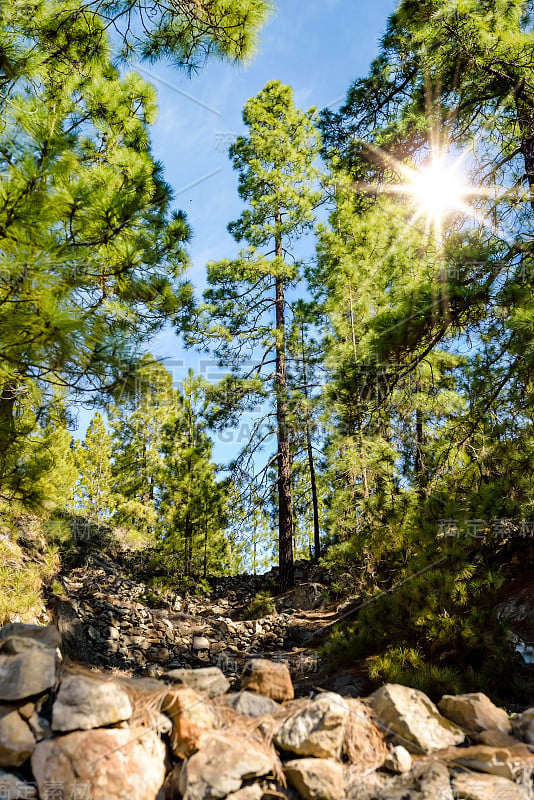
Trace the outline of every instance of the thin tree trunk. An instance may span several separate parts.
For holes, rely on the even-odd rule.
[[[279,276],[276,280],[276,295],[275,300],[277,340],[276,345],[276,376],[275,380],[278,453],[279,549],[279,583],[281,592],[293,588],[294,582],[293,539],[290,447],[288,431],[287,373],[285,347],[285,312],[284,279]],[[276,257],[283,258],[281,236],[276,234]],[[276,222],[281,224],[281,212],[277,211]]]
[[[424,424],[423,413],[418,407],[416,410],[416,438],[415,461],[415,474],[418,493],[421,499],[424,499],[426,484],[426,480],[423,447],[424,449]],[[419,393],[420,389],[419,381],[417,381],[416,388],[416,397]]]
[[[516,103],[517,115],[521,136],[521,151],[523,156],[525,168],[525,175],[529,186],[530,202],[534,210],[534,102],[528,95],[526,98],[519,93]]]
[[[303,361],[303,372],[304,394],[306,406],[306,439],[310,480],[312,496],[313,519],[314,535],[314,547],[313,551],[314,557],[314,562],[318,563],[321,554],[318,500],[315,469],[311,434],[310,417],[308,403],[308,394],[306,360],[304,336],[304,330],[301,326],[302,355]]]

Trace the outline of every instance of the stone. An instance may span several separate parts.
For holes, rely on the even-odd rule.
[[[450,721],[441,716],[436,706],[423,692],[400,684],[386,684],[368,698],[377,718],[377,723],[380,729],[390,736],[395,744],[401,744],[413,754],[428,754],[463,742],[465,738],[464,732]]]
[[[285,663],[279,663],[263,659],[251,659],[245,665],[241,679],[241,689],[255,692],[280,702],[288,701],[294,699],[294,690],[289,670]]]
[[[344,782],[343,767],[337,762],[325,759],[303,758],[287,762],[284,766],[284,772],[290,782],[304,800],[338,800],[344,796]]]
[[[192,647],[194,651],[202,651],[210,649],[210,640],[205,637],[198,636],[194,636],[193,639]]]
[[[247,691],[243,691],[226,696],[226,701],[230,707],[239,713],[251,717],[258,717],[267,716],[273,714],[281,708],[280,704],[268,697]]]
[[[305,756],[312,756],[320,758],[339,758],[343,742],[345,724],[350,710],[344,699],[336,694],[328,692],[321,694],[302,709],[297,711],[284,721],[275,733],[274,740],[277,746],[283,750]]]
[[[465,748],[450,748],[444,755],[452,766],[461,766],[474,771],[498,776],[512,780],[528,778],[534,774],[534,756],[525,745],[520,744],[509,748],[497,748],[481,745],[477,745]]]
[[[409,772],[412,767],[412,758],[409,752],[401,744],[392,749],[386,758],[383,765],[388,771],[399,774]]]
[[[222,733],[203,736],[199,751],[186,761],[180,772],[178,786],[184,800],[217,800],[239,790],[243,781],[263,776],[269,773],[273,767],[272,760],[266,749],[248,737],[233,736],[230,738]]]
[[[514,730],[517,736],[524,742],[531,745],[534,745],[534,708],[529,708],[513,721]]]
[[[31,756],[36,744],[35,739],[29,726],[16,709],[5,707],[0,707],[0,767],[19,767]]]
[[[64,798],[72,798],[83,788],[85,795],[93,800],[162,800],[162,789],[165,778],[165,745],[154,731],[141,728],[125,729],[100,729],[73,732],[52,740],[43,741],[37,744],[31,759],[32,770],[37,783],[40,797],[45,798],[49,796],[50,786],[60,784]]]
[[[264,793],[260,785],[254,784],[244,787],[236,792],[232,792],[231,794],[227,795],[226,800],[262,800]]]
[[[505,778],[486,774],[459,773],[453,776],[452,781],[455,796],[467,800],[529,800],[530,795],[526,787],[518,785],[512,781]]]
[[[410,772],[394,777],[390,777],[383,773],[362,773],[358,771],[354,775],[348,774],[346,782],[346,800],[460,800],[458,796],[453,796],[450,779],[449,772],[445,764],[434,760],[415,764]],[[493,800],[491,797],[485,800]]]
[[[479,692],[455,696],[451,695],[444,695],[438,705],[441,714],[464,729],[469,734],[473,734],[488,730],[497,730],[507,733],[511,733],[511,723],[505,711],[495,706],[485,694]]]
[[[205,694],[209,697],[215,697],[226,693],[230,687],[230,683],[218,667],[207,667],[196,669],[177,669],[164,673],[161,677],[165,680],[174,683],[182,684]]]
[[[322,605],[324,598],[324,586],[317,583],[303,583],[276,600],[275,604],[278,611],[282,611],[289,608],[307,611],[318,609]]]
[[[86,730],[103,727],[127,720],[132,716],[132,706],[127,693],[115,680],[108,680],[98,679],[78,674],[69,674],[62,680],[58,694],[53,705],[52,714],[52,730],[60,731]]]
[[[57,656],[55,651],[38,647],[30,647],[23,652],[16,655],[10,655],[0,654],[0,701],[12,702],[26,699],[30,697],[44,693],[55,684],[56,678]]]
[[[173,724],[173,728],[171,736],[171,747],[175,755],[181,758],[186,758],[197,750],[201,736],[213,730],[216,724],[214,712],[205,701],[202,695],[189,687],[179,687],[169,691],[164,700],[161,709],[171,720]]]
[[[518,743],[518,740],[511,735],[502,731],[496,730],[489,730],[487,731],[483,731],[477,734],[473,735],[473,737],[477,743],[493,747],[498,747],[498,748],[514,746]]]
[[[32,769],[41,797],[47,797],[51,785],[60,784],[65,798],[72,798],[83,787],[87,797],[96,800],[162,800],[161,790],[165,777],[165,745],[154,732],[145,728],[133,728],[115,729],[109,728],[86,731],[76,731],[48,741],[39,742],[32,755]]]
[[[61,638],[59,632],[56,626],[52,625],[44,626],[24,624],[22,623],[7,623],[0,631],[0,640],[4,640],[13,637],[27,638],[50,649],[55,649],[60,646]]]
[[[15,800],[15,798],[23,798],[30,800],[37,797],[37,788],[35,784],[27,783],[16,776],[10,773],[0,770],[0,800]]]

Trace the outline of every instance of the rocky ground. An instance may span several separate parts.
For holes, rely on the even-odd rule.
[[[297,694],[305,694],[319,682],[322,688],[329,688],[356,696],[363,690],[362,677],[353,671],[344,671],[333,676],[324,671],[316,648],[327,629],[344,612],[344,606],[330,602],[325,597],[325,576],[319,568],[304,562],[297,565],[297,588],[269,603],[275,606],[258,619],[246,619],[255,597],[273,585],[274,575],[221,578],[210,581],[212,589],[210,595],[180,594],[170,590],[156,593],[139,580],[124,576],[124,570],[108,557],[91,557],[89,564],[58,576],[64,592],[50,596],[49,602],[53,620],[62,634],[64,651],[76,661],[137,676],[159,677],[167,669],[213,665],[220,667],[232,686],[236,686],[246,660],[259,656],[287,664],[297,688]]]
[[[287,664],[254,658],[246,662],[237,693],[218,667],[180,668],[164,671],[158,678],[136,678],[87,669],[65,661],[60,654],[61,635],[55,626],[41,627],[14,623],[0,630],[0,799],[37,798],[43,800],[288,800],[534,800],[534,707],[511,717],[483,694],[444,696],[436,707],[420,690],[389,683],[367,697],[356,699],[320,690],[306,698],[294,699],[294,688]]]

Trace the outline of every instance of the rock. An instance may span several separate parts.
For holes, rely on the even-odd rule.
[[[202,651],[210,649],[210,640],[205,637],[198,636],[194,636],[193,639],[192,647],[194,651]]]
[[[276,607],[279,612],[289,608],[304,611],[314,610],[320,607],[323,602],[324,586],[317,583],[302,583],[282,597],[276,600]]]
[[[362,771],[381,768],[388,754],[388,750],[384,740],[383,733],[379,730],[374,722],[371,709],[361,701],[353,698],[344,698],[349,708],[349,715],[345,723],[343,753],[347,758],[348,762]]]
[[[445,695],[437,705],[441,714],[463,728],[467,733],[472,734],[488,730],[498,730],[508,734],[511,730],[511,724],[507,714],[504,710],[495,706],[484,693],[472,693],[457,696]]]
[[[473,737],[477,743],[493,747],[498,747],[498,748],[514,746],[519,742],[510,734],[497,730],[488,730],[473,735]]]
[[[264,794],[262,788],[257,784],[252,784],[228,795],[227,794],[226,800],[261,800]]]
[[[132,729],[101,729],[73,732],[59,738],[38,743],[32,756],[32,768],[41,798],[50,797],[50,787],[59,785],[65,799],[80,796],[89,797],[93,800],[161,800],[163,795],[160,791],[165,779],[165,745],[155,733],[147,729],[136,728]]]
[[[184,669],[176,669],[165,673],[161,676],[163,680],[185,685],[191,688],[204,693],[209,697],[215,697],[226,693],[230,687],[230,683],[218,667],[206,667],[192,670]]]
[[[333,693],[324,693],[285,720],[275,733],[274,740],[277,746],[284,750],[304,756],[313,756],[321,758],[336,758],[340,756],[343,740],[345,723],[349,713],[349,708],[346,702],[340,696]]]
[[[391,752],[386,758],[383,765],[385,769],[398,774],[409,772],[412,767],[412,758],[409,752],[401,745],[394,747]]]
[[[450,748],[444,755],[452,766],[461,766],[472,770],[502,777],[511,780],[527,778],[534,773],[534,756],[526,746],[520,744],[509,748],[496,748],[480,745],[464,748]]]
[[[87,730],[106,726],[127,720],[132,716],[132,706],[127,693],[116,681],[91,678],[85,675],[69,674],[62,680],[57,697],[53,705],[52,716],[52,730],[60,731]]]
[[[24,652],[14,655],[0,654],[0,700],[9,702],[21,700],[44,693],[55,684],[56,676],[57,657],[56,652],[39,646],[27,648]],[[8,638],[7,642],[13,640]]]
[[[523,741],[530,745],[534,745],[534,708],[529,708],[520,715],[519,717],[514,720],[513,725],[516,735]]]
[[[171,741],[171,746],[175,755],[181,758],[186,758],[197,750],[201,735],[214,729],[216,723],[215,716],[211,708],[206,704],[202,695],[194,690],[187,687],[178,687],[167,694],[163,702],[161,710],[171,719],[173,726]]]
[[[29,758],[35,747],[35,739],[29,726],[14,708],[0,707],[0,767],[19,767]]]
[[[462,743],[465,737],[464,733],[455,725],[440,715],[437,708],[423,692],[403,685],[395,684],[386,684],[368,698],[377,716],[379,727],[390,736],[396,744],[401,744],[414,754],[431,753],[450,746]]]
[[[15,798],[24,798],[29,800],[37,797],[37,789],[35,784],[27,783],[14,775],[0,770],[0,800],[15,800]]]
[[[324,759],[308,758],[304,758],[287,762],[284,766],[284,771],[289,781],[304,800],[338,800],[344,796],[344,784],[343,767],[337,762]]]
[[[202,736],[201,749],[186,761],[179,775],[179,788],[184,800],[216,800],[240,789],[243,781],[268,774],[273,768],[271,758],[263,748],[248,737],[233,736],[230,740],[225,733]]]
[[[438,761],[424,761],[419,763],[409,772],[394,778],[386,776],[382,773],[358,773],[348,776],[346,783],[346,800],[460,800],[460,797],[453,797],[448,769],[444,764]]]
[[[453,776],[452,782],[455,796],[467,800],[502,800],[529,800],[530,795],[527,789],[505,778],[492,775],[482,774],[460,773]]]
[[[245,664],[241,680],[241,689],[252,691],[280,702],[288,701],[294,699],[294,690],[288,667],[285,663],[279,663],[263,659],[252,659]]]
[[[250,717],[260,717],[270,715],[280,709],[280,704],[268,697],[247,691],[242,691],[231,695],[227,695],[226,702],[237,712]]]
[[[53,625],[44,626],[23,624],[24,623],[7,623],[0,631],[0,640],[4,640],[13,637],[27,638],[50,649],[56,649],[60,644],[61,638],[57,627]]]

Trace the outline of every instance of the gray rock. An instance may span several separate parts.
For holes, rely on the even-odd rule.
[[[429,698],[421,691],[400,684],[386,684],[368,698],[375,712],[379,728],[392,737],[394,743],[402,745],[411,752],[416,754],[429,753],[464,742],[465,734],[461,729],[440,715],[439,711]]]
[[[304,800],[338,800],[344,796],[344,777],[342,765],[334,761],[314,758],[304,758],[287,762],[284,766],[284,771],[289,781],[295,788]]]
[[[207,695],[209,697],[215,697],[226,693],[230,687],[230,683],[218,667],[207,667],[192,670],[184,669],[177,669],[164,673],[161,677],[163,680],[188,686]]]
[[[52,729],[58,731],[87,730],[106,726],[127,720],[132,716],[132,707],[127,693],[116,681],[95,679],[82,675],[72,674],[66,676],[61,683],[60,689],[52,708]]]
[[[23,798],[30,800],[37,797],[37,788],[35,784],[27,783],[10,773],[0,770],[0,800],[15,800],[15,798]]]
[[[53,650],[60,645],[60,635],[58,629],[53,625],[43,626],[18,623],[7,623],[0,631],[0,641],[14,636],[22,638],[26,638],[43,645]]]
[[[227,696],[227,701],[230,706],[239,713],[251,717],[260,717],[269,715],[274,713],[281,707],[280,704],[268,697],[247,691],[242,691],[237,693]]]
[[[530,745],[534,745],[534,708],[529,708],[513,721],[513,727],[516,734],[520,739]]]
[[[15,709],[12,708],[0,707],[0,767],[20,767],[31,756],[36,744],[35,739],[29,726]]]
[[[349,713],[349,707],[343,698],[333,693],[323,693],[302,709],[296,712],[283,722],[274,735],[274,740],[277,746],[283,750],[306,756],[313,756],[321,758],[338,758],[340,754],[343,740],[345,723]]]
[[[234,736],[230,739],[223,733],[204,736],[200,749],[185,762],[179,774],[178,788],[184,800],[217,800],[239,790],[244,780],[260,777],[269,773],[273,767],[272,761],[266,750],[249,738]]]
[[[9,702],[21,700],[44,693],[55,684],[56,676],[57,658],[56,651],[44,649],[38,646],[29,648],[23,652],[16,655],[10,655],[0,654],[0,700]]]
[[[438,761],[420,763],[409,773],[394,778],[386,777],[383,773],[357,774],[347,781],[345,800],[460,800],[453,796],[448,768],[444,764]]]

